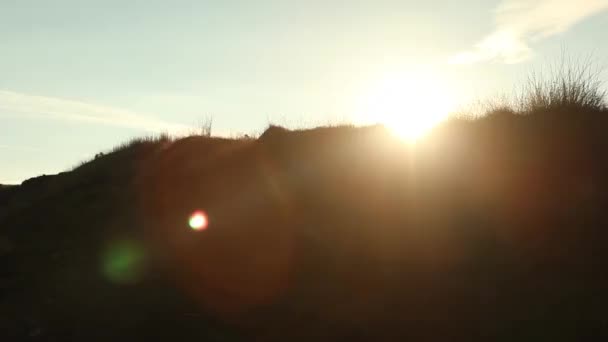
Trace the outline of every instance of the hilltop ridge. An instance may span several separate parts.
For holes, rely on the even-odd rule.
[[[581,106],[522,113],[498,109],[479,119],[449,119],[415,144],[404,143],[380,126],[360,127],[348,126],[293,130],[272,126],[258,138],[232,139],[200,136],[135,140],[61,174],[37,177],[0,191],[0,335],[9,339],[88,340],[159,338],[204,338],[208,340],[384,340],[507,339],[511,340],[600,338],[608,336],[603,312],[608,303],[604,261],[608,242],[608,177],[607,109]],[[199,232],[187,226],[193,212],[204,212],[209,226]]]

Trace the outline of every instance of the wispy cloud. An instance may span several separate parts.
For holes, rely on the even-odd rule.
[[[530,45],[541,40],[564,32],[581,21],[593,15],[608,9],[608,0],[503,0],[494,12],[496,28],[480,41],[470,50],[459,53],[451,57],[449,61],[455,64],[467,64],[490,61],[501,61],[507,63],[516,63],[524,61],[532,56],[533,52]]]
[[[0,90],[0,111],[6,112],[0,116],[15,115],[22,117],[42,118],[76,122],[92,123],[117,126],[131,128],[142,129],[150,131],[162,131],[177,132],[189,129],[190,127],[183,125],[175,124],[152,118],[148,115],[119,108],[88,103],[66,99],[26,94],[9,91]]]

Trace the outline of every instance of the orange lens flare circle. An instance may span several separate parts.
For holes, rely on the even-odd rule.
[[[208,218],[206,214],[202,211],[201,210],[197,210],[190,215],[189,222],[188,222],[191,229],[197,231],[201,231],[207,229],[208,225]]]

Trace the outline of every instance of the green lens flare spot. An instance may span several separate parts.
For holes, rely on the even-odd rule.
[[[145,252],[141,245],[132,241],[120,241],[110,244],[103,255],[102,270],[105,277],[111,282],[119,284],[130,284],[135,283],[140,280],[144,270],[144,266]]]

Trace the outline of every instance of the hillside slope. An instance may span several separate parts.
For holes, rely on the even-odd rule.
[[[0,192],[0,335],[8,340],[141,340],[145,338],[280,341],[343,340],[575,340],[608,338],[605,310],[608,302],[606,267],[608,239],[608,170],[607,111],[573,110],[522,115],[498,112],[478,120],[449,120],[415,145],[404,144],[379,127],[324,127],[296,132],[272,126],[258,140],[199,137],[138,143],[91,161],[70,172],[33,179]],[[188,228],[188,219],[194,211],[204,211],[210,225],[199,232]]]

